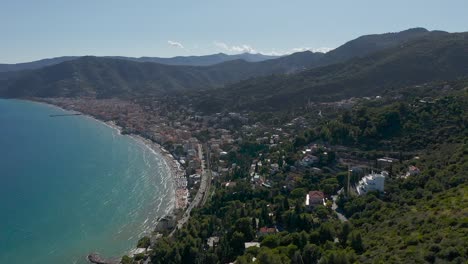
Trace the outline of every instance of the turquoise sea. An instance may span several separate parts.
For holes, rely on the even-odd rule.
[[[0,263],[86,263],[86,255],[91,252],[99,252],[106,256],[120,256],[135,246],[138,238],[154,227],[154,220],[172,209],[174,202],[174,189],[166,166],[161,156],[153,152],[140,142],[128,136],[120,135],[117,130],[91,118],[83,116],[48,117],[52,114],[68,113],[53,106],[17,100],[0,100]]]

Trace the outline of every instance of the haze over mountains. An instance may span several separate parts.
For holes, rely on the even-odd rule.
[[[217,53],[217,54],[198,56],[178,56],[170,58],[152,57],[142,57],[138,58],[134,57],[114,56],[103,56],[103,58],[111,58],[134,61],[137,62],[152,62],[170,65],[202,66],[207,66],[229,61],[241,59],[250,62],[257,62],[272,59],[279,58],[279,56],[274,56],[259,54],[242,53],[242,54],[229,55],[222,53]],[[63,56],[59,57],[46,59],[30,62],[11,64],[0,64],[0,72],[8,72],[26,70],[32,70],[61,63],[67,61],[75,60],[83,56]]]
[[[388,89],[442,79],[463,77],[468,74],[468,33],[450,33],[416,28],[396,33],[377,34],[359,37],[327,53],[302,52],[276,58],[255,54],[242,54],[235,56],[216,54],[207,56],[177,57],[170,59],[153,58],[99,57],[64,57],[32,63],[28,67],[41,67],[37,69],[3,73],[3,79],[0,83],[0,95],[6,97],[67,97],[88,96],[101,98],[158,95],[175,92],[186,92],[203,91],[204,99],[199,102],[203,104],[210,101],[212,106],[220,105],[232,108],[253,107],[273,110],[279,107],[288,107],[306,100],[333,100],[355,96],[376,95]]]

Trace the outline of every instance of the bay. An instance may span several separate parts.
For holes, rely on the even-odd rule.
[[[172,209],[174,198],[173,184],[163,159],[158,153],[154,153],[141,142],[130,137],[121,135],[114,129],[89,117],[81,116],[50,117],[50,115],[69,113],[53,106],[25,101],[0,99],[0,263],[86,263],[85,258],[88,253],[96,251],[106,256],[120,256],[135,246],[138,239],[153,228],[157,218],[164,215]]]

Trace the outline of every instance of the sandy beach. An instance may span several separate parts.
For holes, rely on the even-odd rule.
[[[175,209],[184,209],[188,204],[188,191],[185,184],[180,184],[185,181],[186,181],[185,172],[181,167],[180,163],[166,150],[160,145],[150,140],[145,138],[140,135],[134,134],[128,134],[128,136],[140,142],[152,151],[161,155],[167,169],[168,173],[170,173],[170,178],[173,182],[175,200],[174,201],[174,207],[169,211],[167,215],[173,214]],[[53,104],[47,101],[41,101],[30,99],[32,100],[28,100],[36,103],[40,103],[66,111],[81,114],[83,117],[90,118],[105,125],[114,129],[121,135],[123,128],[119,126],[113,121],[104,121],[97,118],[86,113],[81,112],[74,109],[70,109],[64,108],[62,106]]]

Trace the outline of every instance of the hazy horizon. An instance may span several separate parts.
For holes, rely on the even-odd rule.
[[[418,0],[409,2],[401,0],[383,3],[367,0],[357,2],[341,2],[337,1],[319,2],[299,0],[293,4],[284,2],[258,1],[252,2],[244,0],[228,3],[212,1],[182,3],[165,1],[142,1],[137,4],[124,1],[59,1],[46,0],[40,2],[28,0],[3,3],[0,13],[3,22],[0,27],[0,33],[6,37],[0,44],[0,57],[3,63],[18,63],[62,56],[80,56],[87,55],[102,56],[153,57],[196,56],[219,53],[234,54],[245,52],[258,53],[269,55],[282,55],[304,50],[324,51],[338,47],[347,41],[363,35],[401,31],[409,28],[422,27],[432,30],[442,30],[450,32],[461,32],[467,30],[468,18],[464,13],[468,6],[467,1],[455,0],[448,3],[434,0],[426,1]]]
[[[147,55],[133,56],[129,56],[117,54],[110,55],[108,54],[104,55],[88,54],[77,55],[73,54],[65,54],[57,56],[38,58],[33,60],[27,61],[12,62],[12,63],[0,61],[0,64],[18,64],[50,59],[61,57],[84,57],[88,56],[97,57],[115,57],[140,58],[159,58],[168,59],[178,57],[200,57],[221,54],[232,56],[246,54],[268,56],[274,57],[278,57],[290,55],[294,53],[308,51],[313,52],[317,52],[326,53],[335,49],[349,41],[353,40],[349,39],[336,47],[330,48],[321,48],[317,49],[307,48],[300,48],[294,49],[284,53],[280,53],[272,54],[267,52],[263,53],[255,50],[249,51],[229,52],[225,52],[221,51],[212,53],[202,54],[182,54],[171,56],[153,56]],[[397,31],[387,32],[376,32],[367,34],[365,35],[380,34],[391,33],[395,33],[411,29],[419,28],[423,28],[429,31],[445,31],[451,33],[458,33],[440,29],[430,29],[426,27],[415,27],[411,28],[408,28]],[[360,37],[359,35],[352,39]]]

